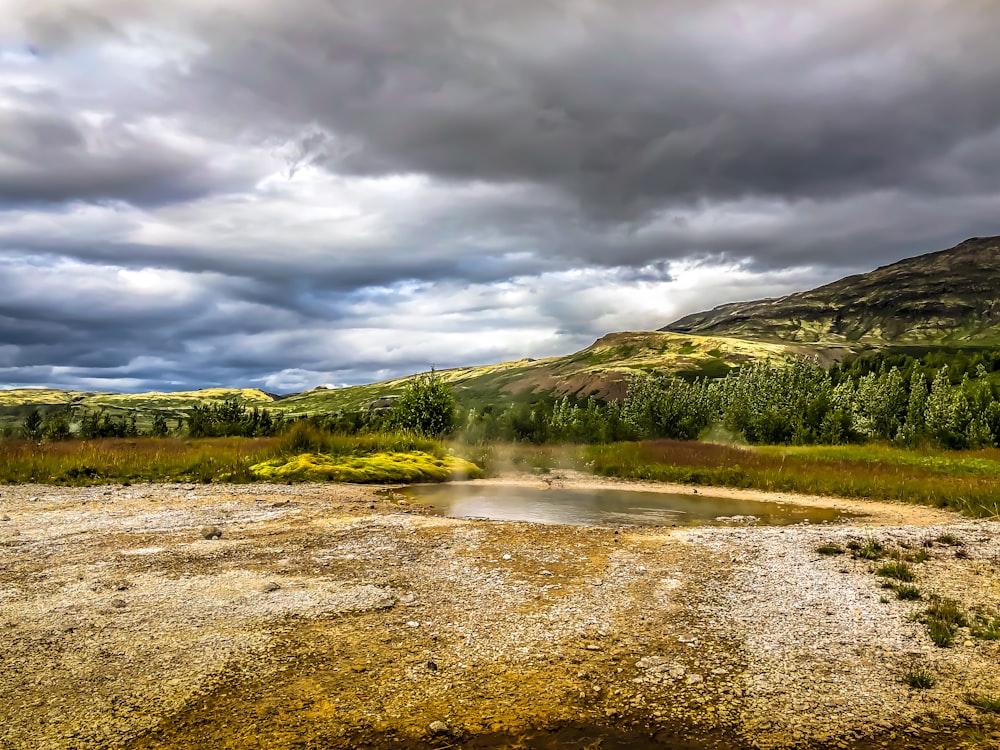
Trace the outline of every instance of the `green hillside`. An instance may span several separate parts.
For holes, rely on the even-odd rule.
[[[662,330],[678,333],[727,336],[759,341],[863,347],[991,347],[1000,345],[1000,237],[970,239],[953,248],[904,260],[868,273],[848,277],[818,288],[780,298],[728,304],[679,319]]]
[[[624,397],[629,374],[638,371],[658,371],[690,376],[706,375],[719,376],[750,360],[783,358],[793,354],[810,353],[803,347],[742,341],[718,337],[691,336],[660,332],[621,332],[606,335],[587,348],[570,355],[535,360],[525,359],[494,365],[443,370],[437,373],[451,385],[460,404],[469,407],[563,397],[617,399]],[[374,384],[336,389],[320,388],[283,399],[273,406],[278,410],[291,416],[362,409],[401,393],[407,379],[403,378]],[[823,353],[832,360],[840,357],[833,348]]]

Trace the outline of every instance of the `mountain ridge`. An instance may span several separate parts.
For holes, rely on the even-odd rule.
[[[682,317],[659,330],[681,334],[714,335],[760,341],[873,346],[898,345],[946,345],[989,346],[1000,344],[1000,236],[971,238],[951,248],[907,258],[866,273],[852,275],[816,288],[780,297],[732,303]]]

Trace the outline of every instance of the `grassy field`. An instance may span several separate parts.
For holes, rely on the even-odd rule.
[[[15,440],[0,441],[0,483],[43,483],[78,486],[113,483],[164,482],[229,482],[330,480],[378,483],[432,481],[479,475],[479,467],[452,456],[444,443],[403,435],[345,437],[329,435],[300,428],[280,438],[208,438],[204,439],[156,438],[116,439],[43,443]]]
[[[950,509],[974,517],[1000,517],[1000,450],[994,449],[973,452],[913,451],[884,446],[742,447],[696,442],[656,441],[644,443],[624,443],[586,448],[587,464],[596,474],[608,476],[836,496],[916,503]]]

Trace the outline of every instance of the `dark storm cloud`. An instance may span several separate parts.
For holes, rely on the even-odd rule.
[[[991,2],[836,4],[635,1],[611,4],[577,2],[425,3],[345,1],[303,4],[297,14],[271,4],[235,16],[230,24],[203,31],[211,45],[184,78],[202,107],[243,116],[256,111],[276,126],[314,122],[330,134],[326,141],[314,131],[302,139],[301,158],[337,169],[375,174],[414,171],[457,180],[522,181],[550,185],[578,197],[592,214],[612,219],[632,217],[666,202],[729,199],[758,195],[800,199],[911,185],[917,189],[954,192],[991,174],[971,163],[946,179],[927,172],[942,155],[995,131],[1000,121],[1000,56],[993,41],[1000,31],[1000,16]],[[765,14],[760,31],[746,30]],[[842,22],[821,28],[827,15]]]

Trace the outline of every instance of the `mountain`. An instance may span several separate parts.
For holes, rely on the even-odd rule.
[[[1000,237],[972,238],[950,249],[906,259],[864,274],[847,277],[819,288],[778,298],[727,304],[677,320],[660,330],[674,333],[723,336],[757,341],[858,347],[915,346],[981,347],[1000,345]]]

